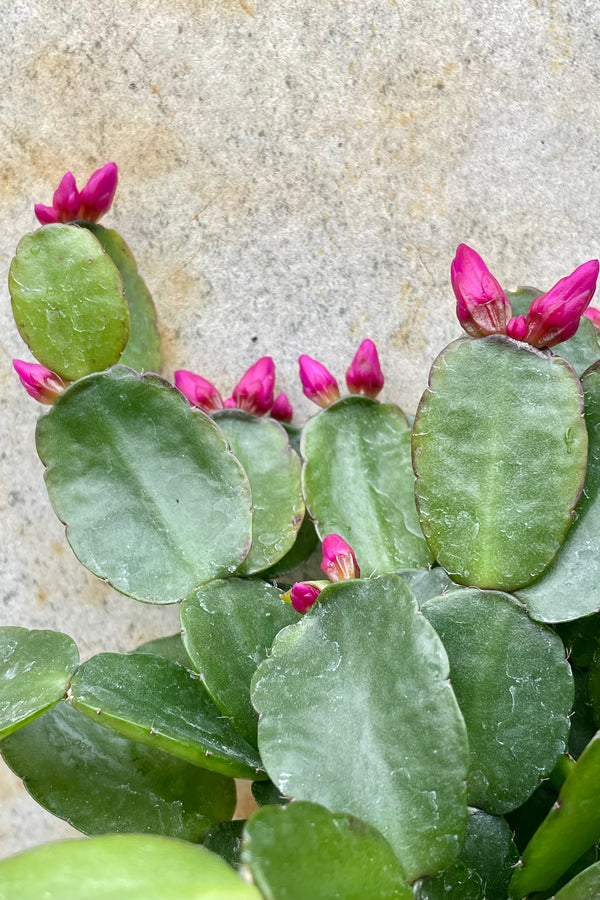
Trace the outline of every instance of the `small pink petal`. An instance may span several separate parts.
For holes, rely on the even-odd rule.
[[[528,329],[526,318],[523,314],[522,316],[511,318],[508,322],[506,328],[506,334],[513,339],[520,341],[524,341],[526,337]]]
[[[506,326],[512,312],[511,307],[500,284],[490,272],[482,258],[473,250],[465,244],[459,244],[451,267],[451,280],[457,303],[457,316],[462,327],[471,337],[480,337],[496,333],[506,333]]]
[[[247,370],[233,390],[232,395],[237,407],[257,416],[261,416],[269,412],[273,404],[273,399],[275,376],[275,366],[272,358],[267,356],[261,358]]]
[[[320,362],[304,354],[299,357],[300,376],[305,396],[321,407],[326,407],[340,398],[339,388],[337,382],[333,376]]]
[[[77,218],[80,204],[80,198],[75,179],[71,172],[67,172],[63,177],[53,196],[53,207],[58,213],[59,217],[59,221],[64,222],[72,221]]]
[[[364,339],[360,345],[346,373],[346,383],[351,394],[357,394],[362,393],[371,398],[376,398],[384,385],[384,377],[380,365],[376,347],[372,340]]]
[[[230,409],[237,408],[237,404],[234,398],[232,397],[228,397],[230,398],[225,399],[223,403],[223,407],[227,409]]]
[[[324,538],[322,547],[323,557],[321,565],[321,569],[331,581],[335,581],[360,578],[360,570],[354,552],[348,543],[339,534],[330,534]]]
[[[88,221],[96,222],[110,209],[116,191],[118,179],[118,168],[115,162],[109,162],[94,172],[80,193],[80,202],[78,217]]]
[[[59,222],[59,214],[54,208],[40,204],[35,204],[34,208],[34,212],[38,220],[42,225],[53,224]]]
[[[527,341],[537,347],[551,347],[568,339],[574,335],[579,325],[580,318],[588,306],[595,291],[600,265],[598,260],[591,260],[581,265],[568,276],[558,281],[548,292],[537,297],[533,300],[526,318],[528,326]]]
[[[28,394],[39,402],[46,405],[52,405],[65,388],[66,384],[58,375],[42,365],[29,363],[14,359],[13,366],[18,375],[21,382]]]
[[[600,310],[594,307],[588,307],[583,314],[586,317],[590,319],[596,328],[600,328]]]
[[[178,389],[188,400],[192,406],[199,408],[208,413],[212,412],[223,407],[222,397],[216,387],[209,381],[198,375],[187,370],[179,370],[174,372],[174,378],[175,384]]]
[[[289,595],[291,604],[295,611],[301,614],[305,614],[308,610],[316,601],[321,592],[320,588],[313,584],[301,582],[298,582],[293,585]]]
[[[274,400],[270,413],[273,418],[284,423],[291,423],[293,415],[293,410],[289,400],[285,393],[280,393]]]

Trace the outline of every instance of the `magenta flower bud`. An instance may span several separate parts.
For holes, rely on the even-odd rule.
[[[583,314],[586,317],[590,319],[596,328],[600,328],[600,311],[596,308],[592,307],[588,307]]]
[[[316,601],[321,591],[320,587],[314,584],[301,582],[297,582],[293,586],[289,594],[291,604],[295,611],[301,614],[305,614],[308,610]]]
[[[473,250],[465,244],[460,244],[457,249],[455,258],[451,266],[451,281],[457,301],[457,316],[462,327],[471,337],[481,337],[496,333],[506,333],[506,325],[512,313],[511,307],[500,284],[489,271],[481,257]]]
[[[588,306],[595,291],[600,265],[598,260],[591,260],[580,266],[568,276],[560,280],[546,293],[541,295],[533,300],[526,318],[528,326],[527,341],[535,347],[551,347],[572,337],[577,330],[580,318]]]
[[[66,172],[53,195],[53,203],[52,207],[36,204],[33,211],[42,225],[60,222],[69,222],[78,217],[80,201],[75,179],[71,172]]]
[[[97,222],[111,207],[116,191],[118,179],[118,169],[116,163],[110,162],[94,172],[79,194],[80,205],[77,217],[88,221]]]
[[[371,398],[376,398],[384,384],[384,377],[381,370],[376,346],[371,340],[365,339],[360,345],[346,373],[346,383],[351,394],[358,394],[362,393]]]
[[[330,534],[324,538],[322,547],[323,557],[321,565],[321,569],[331,581],[354,579],[360,577],[360,570],[353,550],[339,534]]]
[[[521,315],[522,316],[511,318],[508,322],[506,328],[506,334],[513,339],[520,341],[525,341],[528,329],[527,321],[525,316]]]
[[[174,373],[175,384],[178,389],[188,400],[192,406],[199,408],[208,413],[212,412],[223,407],[223,402],[220,394],[216,387],[209,381],[187,370],[179,370]]]
[[[337,382],[333,376],[320,362],[304,354],[299,357],[300,376],[305,396],[321,407],[326,407],[340,398],[339,388]]]
[[[261,416],[269,412],[272,407],[274,396],[275,366],[272,358],[267,356],[261,358],[247,370],[233,390],[232,395],[237,407],[256,416]]]
[[[290,423],[293,416],[293,410],[289,400],[285,393],[280,393],[274,400],[270,413],[273,418],[281,422]]]
[[[66,384],[58,375],[42,365],[28,363],[24,361],[15,359],[12,364],[23,386],[29,395],[39,402],[46,405],[52,405],[65,388]]]
[[[235,400],[233,397],[229,397],[223,401],[223,407],[227,409],[230,409],[237,408],[237,405]]]

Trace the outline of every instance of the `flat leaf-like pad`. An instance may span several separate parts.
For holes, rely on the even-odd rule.
[[[248,481],[238,460],[232,454],[221,431],[207,416],[192,408],[184,397],[160,378],[150,375],[142,376],[123,366],[79,380],[60,396],[48,414],[38,421],[37,449],[47,469],[45,475],[49,496],[59,518],[67,524],[67,538],[77,556],[91,571],[105,579],[118,590],[137,599],[155,603],[175,603],[203,582],[232,573],[247,555],[251,537],[251,499]]]
[[[71,638],[59,632],[40,630],[30,631],[21,627],[5,626],[0,628],[0,739],[7,736],[59,702],[66,694],[72,674],[78,666],[79,658],[77,647]]]
[[[466,778],[468,755],[466,728],[448,679],[448,660],[440,639],[418,608],[411,591],[399,576],[389,574],[370,580],[339,582],[325,588],[317,605],[297,624],[280,631],[268,659],[260,665],[254,678],[252,700],[259,713],[259,748],[268,775],[284,794],[298,800],[307,800],[360,817],[381,831],[397,854],[409,879],[438,871],[450,864],[460,849],[466,822]]]

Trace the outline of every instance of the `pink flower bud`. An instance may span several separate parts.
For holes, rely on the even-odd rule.
[[[305,396],[321,407],[326,407],[340,398],[339,388],[337,382],[331,373],[319,362],[306,355],[299,356],[300,378]]]
[[[275,373],[275,366],[272,358],[267,356],[258,360],[242,377],[231,393],[237,407],[256,416],[261,416],[269,412],[273,404]]]
[[[526,317],[522,315],[521,316],[512,318],[508,321],[506,328],[506,334],[513,339],[520,341],[525,341],[528,329]]]
[[[600,311],[596,308],[592,307],[588,307],[583,314],[586,317],[590,319],[596,328],[600,328]]]
[[[94,172],[80,193],[80,205],[78,213],[78,218],[93,222],[97,222],[111,207],[116,191],[118,179],[118,169],[116,163],[110,162]]]
[[[337,534],[330,534],[324,538],[322,547],[323,557],[321,569],[331,581],[354,579],[360,577],[360,571],[353,549]]]
[[[236,400],[232,397],[228,397],[230,398],[225,399],[223,403],[223,407],[227,409],[230,409],[237,408]]]
[[[455,258],[451,266],[451,281],[457,301],[457,315],[462,328],[473,337],[481,337],[496,333],[506,333],[506,326],[512,312],[511,307],[499,283],[489,271],[481,257],[473,250],[465,244],[460,244],[457,249]]]
[[[384,384],[384,377],[381,370],[376,346],[371,340],[365,339],[360,345],[346,373],[346,383],[351,394],[358,394],[362,393],[371,398],[376,398]]]
[[[56,374],[41,364],[33,364],[20,360],[13,360],[13,366],[18,375],[21,382],[28,394],[39,402],[46,405],[52,405],[65,388],[67,384]]]
[[[52,207],[36,204],[34,210],[38,219],[43,225],[58,222],[67,222],[77,218],[79,207],[79,194],[74,176],[68,171],[63,177],[53,196],[53,203]]]
[[[293,416],[293,410],[289,400],[285,393],[280,393],[274,400],[270,413],[273,418],[284,423],[290,423]]]
[[[535,347],[551,347],[572,337],[577,330],[580,318],[588,306],[594,293],[600,266],[598,260],[592,260],[580,266],[568,276],[560,280],[548,292],[537,297],[533,300],[526,318],[528,326],[527,341]]]
[[[174,373],[175,385],[182,394],[188,399],[192,406],[199,408],[208,413],[212,412],[223,407],[222,397],[216,387],[209,381],[187,370],[179,370]]]
[[[314,584],[301,582],[297,582],[293,586],[289,594],[291,604],[295,611],[301,614],[305,614],[308,610],[315,602],[321,591],[320,587]]]

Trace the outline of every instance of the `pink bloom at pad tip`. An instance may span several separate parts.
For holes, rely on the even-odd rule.
[[[340,398],[339,388],[336,380],[330,372],[318,361],[304,354],[299,357],[300,378],[305,396],[321,407],[326,407]]]
[[[490,272],[482,258],[473,250],[465,244],[459,244],[451,267],[451,280],[457,303],[456,310],[459,321],[464,330],[472,337],[481,337],[496,333],[505,334],[507,323],[513,313],[500,284]]]
[[[506,334],[512,338],[519,341],[523,341],[526,339],[528,328],[526,317],[522,315],[521,316],[509,319],[506,328]]]
[[[29,395],[39,402],[46,405],[52,405],[67,385],[58,375],[43,365],[30,363],[15,359],[12,364],[23,386]]]
[[[380,365],[376,347],[372,340],[364,339],[360,345],[346,373],[346,382],[350,393],[355,394],[362,393],[371,398],[376,398],[384,384],[384,377]]]
[[[579,325],[580,318],[587,308],[595,291],[599,270],[599,260],[590,260],[577,268],[568,276],[559,280],[549,291],[535,298],[532,302],[526,318],[528,326],[526,340],[535,347],[544,348],[551,347],[568,339],[574,335]]]
[[[174,377],[175,385],[182,394],[188,399],[192,406],[199,408],[208,413],[212,412],[223,407],[223,402],[220,394],[216,387],[208,380],[187,370],[179,370],[174,372]]]
[[[308,610],[316,601],[321,592],[321,588],[315,584],[307,582],[298,582],[294,584],[289,593],[290,602],[295,611],[301,614],[305,614]]]
[[[269,355],[260,359],[246,371],[231,393],[237,407],[256,416],[261,416],[269,412],[273,404],[274,395],[275,367],[273,359]]]
[[[600,310],[596,308],[589,306],[585,311],[583,315],[591,320],[596,328],[600,328]]]
[[[355,579],[360,577],[360,570],[353,550],[347,542],[338,534],[330,534],[324,538],[322,547],[323,557],[321,565],[321,569],[328,578],[332,581]]]
[[[285,393],[280,393],[274,400],[270,413],[273,418],[284,423],[289,423],[292,421],[293,413],[293,409],[287,396]]]
[[[96,223],[111,207],[116,190],[118,179],[118,169],[116,163],[109,162],[93,173],[82,190],[78,191],[75,179],[71,172],[67,172],[61,180],[53,196],[52,207],[37,203],[34,208],[35,214],[42,225],[60,222],[65,223],[80,219]]]

